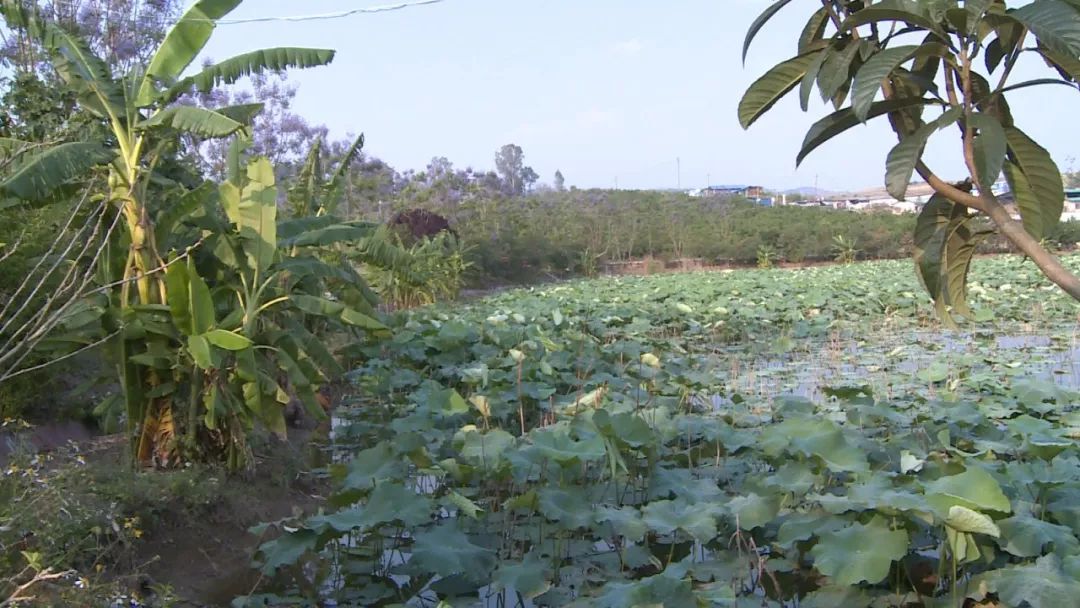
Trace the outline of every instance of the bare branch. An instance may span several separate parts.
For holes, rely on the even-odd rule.
[[[0,602],[0,608],[7,608],[34,599],[34,597],[26,594],[32,587],[41,583],[63,578],[73,575],[75,572],[70,570],[61,572],[54,572],[50,569],[46,569],[35,573],[31,579],[15,588],[8,598]]]
[[[0,254],[0,264],[16,252],[20,245],[25,234],[25,230],[9,248],[4,244],[0,244],[0,245],[4,250],[2,254]]]
[[[106,342],[116,334],[111,334],[62,357],[25,369],[20,367],[41,341],[54,331],[74,306],[88,297],[109,292],[118,286],[124,287],[146,277],[165,271],[174,264],[186,260],[205,240],[201,239],[189,246],[172,260],[146,272],[107,284],[91,288],[95,269],[108,245],[112,233],[118,225],[121,216],[116,215],[105,232],[99,235],[102,216],[98,218],[97,226],[85,242],[77,257],[82,259],[93,244],[98,243],[98,247],[81,272],[75,272],[80,267],[73,264],[59,286],[50,293],[45,302],[17,327],[4,345],[0,347],[0,383],[17,376],[44,368],[77,355]],[[10,318],[4,325],[10,325]]]
[[[55,278],[54,274],[62,262],[71,261],[70,254],[78,242],[82,242],[81,256],[95,242],[107,204],[104,200],[92,214],[93,221],[87,223],[72,235],[63,230],[53,242],[49,249],[0,311],[0,334],[8,334],[7,340],[0,348],[0,353],[9,349],[29,327],[33,327],[35,320],[47,314],[53,302],[59,300],[70,301],[78,297],[78,293],[72,293],[69,288],[73,273],[78,272],[79,266],[73,262],[59,284],[46,299],[46,304],[31,315],[30,319],[22,320],[22,315],[51,280]],[[55,258],[48,270],[37,277],[36,284],[28,293],[21,293],[38,270],[50,257]],[[56,253],[57,244],[66,239],[70,240],[61,252]],[[9,312],[10,307],[21,299],[21,305],[13,312]],[[78,212],[77,207],[69,219],[68,227]],[[101,248],[107,246],[108,238],[101,239]],[[95,268],[90,267],[84,271],[91,276]],[[116,223],[115,218],[108,234],[110,235]],[[92,227],[90,234],[85,234],[87,227]],[[16,321],[22,324],[16,326]]]
[[[47,277],[63,257],[74,245],[74,239],[69,239],[69,231],[83,205],[89,200],[90,188],[88,188],[70,214],[64,226],[59,232],[46,251],[12,294],[8,301],[0,311],[0,319],[11,318],[16,316],[7,317],[10,307],[18,300],[23,291],[31,282],[48,259],[54,256],[58,248],[67,240],[67,244],[64,254],[56,258],[58,262],[46,273]],[[29,301],[41,286],[40,281],[30,294],[25,300]],[[6,328],[6,324],[0,326],[0,333],[3,333]],[[106,204],[103,200],[102,205]]]
[[[120,333],[119,329],[98,340],[84,346],[70,353],[35,366],[18,370],[10,373],[6,372],[0,376],[0,383],[18,376],[40,370],[68,359],[90,350],[105,343]]]

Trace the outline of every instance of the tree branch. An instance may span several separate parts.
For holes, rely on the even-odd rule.
[[[84,346],[78,349],[55,359],[51,359],[41,364],[27,368],[22,369],[0,376],[0,384],[12,378],[48,367],[92,349],[106,342],[120,333],[119,329],[98,340]]]
[[[0,244],[0,250],[4,251],[0,255],[0,262],[2,262],[13,255],[18,249],[21,244],[22,240],[25,235],[25,229],[24,231],[9,248],[4,244]]]
[[[1006,60],[1006,65],[995,92],[1000,92],[1005,86],[1007,80],[1016,64],[1020,54],[1023,52],[1023,44],[1027,36],[1028,32],[1027,28],[1023,28],[1020,36],[1013,51]]]
[[[1035,263],[1043,274],[1076,300],[1080,300],[1080,279],[1062,264],[1059,258],[1050,253],[1024,228],[1022,223],[1012,218],[1003,204],[990,192],[981,193],[980,198],[985,206],[985,212],[1007,238]]]
[[[954,203],[976,210],[988,216],[1006,238],[1032,261],[1045,276],[1076,300],[1080,300],[1080,279],[1065,267],[1058,258],[1045,249],[1024,227],[1022,223],[1014,219],[993,193],[980,188],[977,196],[943,180],[937,175],[920,159],[916,165],[916,172],[939,194]],[[965,127],[964,156],[972,179],[979,182],[971,153],[973,147],[969,127]],[[957,106],[961,105],[952,76],[951,68],[946,64],[944,68],[946,89],[951,103]],[[906,136],[897,114],[890,114],[890,119],[900,139]],[[965,105],[970,98],[970,61],[966,69]],[[886,99],[894,98],[895,93],[887,80],[882,87]]]
[[[971,121],[973,113],[971,72],[971,64],[966,49],[962,49],[960,56],[962,69],[960,73],[963,90],[963,111],[964,115],[963,134],[963,156],[970,175],[973,181],[978,184],[981,192],[984,184],[992,183],[999,176],[981,176],[975,161],[974,142],[975,129]]]
[[[921,159],[916,165],[916,170],[919,174],[935,191],[953,202],[985,213],[986,211],[984,202],[978,197],[964,190],[953,184],[948,183],[933,172]]]
[[[67,571],[55,573],[51,569],[46,569],[36,573],[33,578],[15,588],[11,595],[6,599],[0,602],[0,608],[5,608],[35,599],[31,596],[25,595],[30,588],[37,584],[62,578],[72,575],[74,571]]]
[[[835,27],[836,27],[838,31],[841,25],[841,21],[832,0],[821,0],[824,8],[825,8]]]
[[[1023,227],[1022,223],[1012,218],[1005,206],[990,192],[981,192],[978,197],[946,182],[932,172],[923,162],[919,161],[916,170],[935,191],[952,202],[977,210],[988,216],[1006,238],[1032,261],[1046,277],[1075,299],[1080,300],[1080,279],[1065,267],[1058,258],[1049,252]]]

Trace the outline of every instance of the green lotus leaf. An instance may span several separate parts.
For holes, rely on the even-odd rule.
[[[715,513],[716,509],[689,503],[682,499],[654,501],[648,504],[642,509],[643,519],[650,529],[658,534],[665,535],[673,534],[677,529],[684,531],[700,542],[708,542],[717,536],[717,525]]]
[[[901,529],[892,531],[884,519],[876,518],[866,525],[857,523],[843,529],[825,533],[810,551],[816,569],[838,585],[855,585],[861,582],[878,583],[888,576],[892,562],[903,558],[908,553],[908,533]]]
[[[1048,547],[1052,546],[1055,553],[1065,555],[1080,553],[1080,544],[1072,529],[1035,518],[1027,514],[1019,514],[997,522],[1001,534],[998,543],[1003,550],[1019,557],[1040,557]]]
[[[961,474],[943,477],[924,485],[928,504],[936,509],[944,520],[950,507],[958,505],[977,511],[987,510],[1008,513],[1012,510],[1009,500],[1004,494],[997,480],[983,469],[976,466],[971,466]]]

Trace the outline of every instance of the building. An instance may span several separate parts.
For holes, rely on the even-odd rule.
[[[704,197],[729,197],[740,196],[748,199],[755,200],[762,198],[765,193],[765,189],[761,186],[731,185],[714,185],[690,192],[691,196]]]
[[[835,209],[842,209],[858,211],[886,211],[897,214],[906,213],[919,213],[935,192],[929,184],[919,182],[910,184],[906,191],[904,200],[897,200],[884,187],[872,188],[853,192],[831,195],[820,201],[802,201],[791,204],[802,206],[815,206],[819,205]],[[1061,221],[1080,220],[1080,188],[1066,188],[1063,210]],[[1007,181],[1001,178],[993,186],[991,191],[1009,210],[1011,215],[1016,219],[1020,217]],[[766,199],[757,199],[764,205]],[[734,186],[718,188],[739,188]]]
[[[877,210],[890,211],[894,213],[901,213],[918,212],[934,193],[933,187],[923,183],[909,184],[904,200],[897,200],[883,187],[868,189],[854,192],[831,196],[824,201],[824,205],[839,209],[844,209],[864,211]]]

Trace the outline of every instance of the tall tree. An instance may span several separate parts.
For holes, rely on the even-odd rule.
[[[532,187],[539,179],[539,175],[530,167],[524,167],[521,173],[521,179],[522,187],[525,192],[531,191]]]
[[[495,157],[496,170],[503,183],[506,190],[509,194],[516,195],[523,194],[529,186],[539,178],[533,169],[524,165],[524,153],[520,146],[513,144],[506,144],[500,148]]]
[[[185,97],[181,102],[209,108],[260,103],[263,109],[252,120],[252,140],[250,151],[253,155],[267,157],[274,166],[277,177],[283,180],[299,171],[313,142],[326,139],[329,130],[324,125],[312,124],[292,110],[298,87],[289,83],[285,73],[256,73],[251,75],[248,86],[237,85],[216,88]],[[228,140],[196,137],[194,141],[197,163],[218,179],[225,177]],[[347,149],[351,141],[342,142]]]
[[[560,170],[556,170],[554,177],[554,186],[556,190],[561,192],[565,190],[565,179],[563,175]]]
[[[148,62],[154,50],[163,41],[168,27],[179,14],[184,2],[180,0],[24,0],[21,5],[34,11],[43,19],[56,24],[65,30],[80,37],[93,52],[117,72],[124,72],[132,67]],[[20,72],[49,72],[48,53],[25,28],[7,28],[0,43],[0,64]]]
[[[445,157],[434,157],[429,163],[426,169],[427,178],[429,183],[433,183],[450,175],[453,173],[453,164]]]
[[[388,213],[387,203],[400,189],[401,180],[397,173],[390,165],[378,158],[362,155],[350,168],[343,210],[346,217],[350,218],[359,214],[375,214],[381,222],[389,218],[383,212]]]
[[[76,95],[64,83],[48,60],[50,54],[28,28],[0,21],[0,66],[8,76],[0,80],[0,136],[38,142],[60,142],[87,138],[86,129],[96,129],[104,133],[104,122],[86,113],[78,113]],[[21,5],[39,18],[77,36],[116,73],[123,73],[140,63],[146,63],[163,39],[169,25],[179,13],[184,0],[22,0]]]

